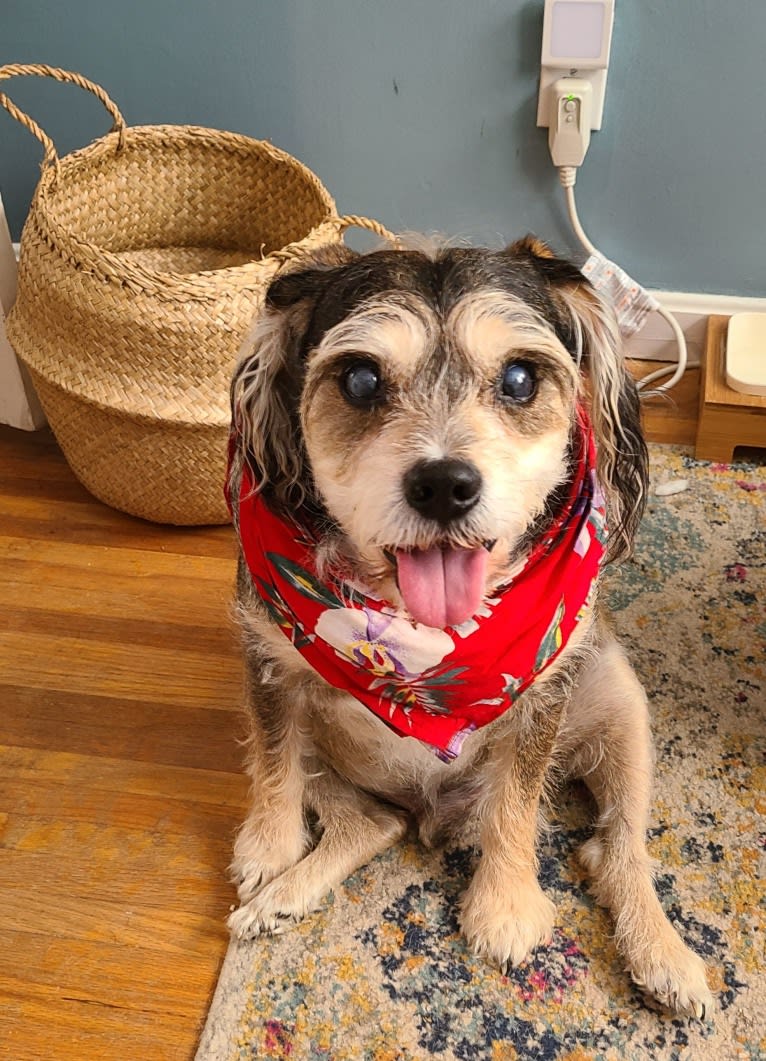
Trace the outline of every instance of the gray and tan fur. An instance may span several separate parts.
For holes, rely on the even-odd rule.
[[[623,367],[615,324],[578,270],[530,236],[504,250],[378,251],[363,256],[335,247],[271,284],[265,312],[245,347],[231,390],[239,437],[229,486],[236,497],[244,461],[251,466],[267,501],[276,511],[307,512],[324,533],[319,559],[343,560],[360,585],[404,609],[393,559],[397,550],[442,546],[490,549],[486,591],[501,585],[532,543],[555,517],[571,473],[571,442],[577,402],[586,403],[595,430],[611,528],[610,560],[628,555],[643,506],[648,471],[635,390]],[[580,624],[563,653],[507,714],[467,738],[458,760],[447,766],[414,739],[396,736],[364,707],[324,682],[269,620],[240,561],[238,605],[247,663],[247,700],[252,723],[249,766],[253,787],[252,809],[236,840],[234,864],[241,904],[229,921],[236,937],[275,932],[308,913],[351,872],[400,838],[413,820],[426,844],[448,838],[460,827],[478,831],[482,858],[461,903],[461,926],[469,947],[503,969],[522,962],[551,935],[556,912],[537,881],[536,842],[541,801],[554,778],[583,777],[598,803],[598,820],[581,854],[598,898],[614,915],[618,945],[636,984],[674,1010],[701,1016],[713,1006],[702,961],[684,945],[657,902],[645,840],[650,804],[652,749],[646,698],[598,604]],[[405,483],[413,466],[448,459],[475,468],[481,487],[469,510],[452,519],[432,519],[411,504]],[[349,399],[347,372],[360,361],[377,372],[380,392],[362,407]],[[498,386],[509,363],[521,363],[534,379],[534,394],[523,401],[509,400]]]

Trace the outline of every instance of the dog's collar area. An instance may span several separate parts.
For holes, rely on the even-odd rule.
[[[270,508],[245,467],[236,504],[241,546],[255,589],[268,614],[289,641],[330,685],[353,696],[398,734],[423,740],[444,760],[454,759],[468,735],[506,712],[545,669],[556,660],[588,612],[607,540],[605,505],[596,474],[594,434],[584,412],[579,413],[574,470],[562,509],[532,546],[510,582],[481,600],[473,615],[456,625],[432,626],[414,623],[389,603],[365,593],[335,575],[320,579],[317,568],[317,538],[311,529],[281,517]]]

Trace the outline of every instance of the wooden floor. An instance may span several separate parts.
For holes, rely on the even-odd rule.
[[[0,1011],[0,1057],[12,1061],[170,1061],[191,1058],[227,943],[224,921],[235,895],[225,876],[233,832],[244,814],[247,787],[241,772],[240,666],[235,634],[226,611],[233,580],[235,546],[230,528],[180,530],[157,527],[115,512],[94,500],[76,481],[48,433],[28,434],[0,427]],[[690,373],[674,404],[653,403],[646,417],[651,437],[688,442],[696,413],[695,373]]]
[[[227,610],[233,579],[235,549],[230,528],[175,530],[133,520],[98,503],[76,482],[50,436],[0,429],[0,970],[0,1057],[14,1061],[190,1058],[228,939],[224,922],[234,895],[225,878],[232,836],[245,808],[246,785],[240,771],[239,658]]]

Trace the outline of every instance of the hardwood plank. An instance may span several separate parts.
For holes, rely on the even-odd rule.
[[[15,781],[21,788],[46,780],[83,792],[93,789],[115,794],[144,795],[189,803],[197,803],[240,808],[246,787],[246,777],[214,769],[204,770],[76,754],[60,751],[46,751],[16,746],[0,746],[0,782],[4,778]]]
[[[77,789],[69,783],[46,780],[20,785],[13,772],[0,777],[0,798],[5,806],[13,808],[12,814],[0,814],[0,832],[6,828],[10,818],[17,813],[22,816],[50,816],[55,811],[59,821],[94,822],[100,825],[149,830],[160,828],[167,834],[181,836],[188,843],[201,836],[223,837],[233,841],[234,833],[244,817],[247,795],[247,783],[243,776],[232,779],[228,804],[204,803],[138,793],[124,793],[97,786]],[[229,855],[220,865],[223,882]]]
[[[187,623],[179,622],[169,616],[163,618],[160,612],[152,619],[134,619],[128,626],[123,617],[108,615],[96,617],[82,615],[80,608],[82,601],[72,601],[70,610],[54,610],[39,605],[56,603],[55,599],[50,601],[47,592],[35,608],[17,604],[13,611],[0,616],[0,631],[10,629],[17,634],[25,633],[125,645],[137,648],[151,648],[160,644],[163,649],[201,654],[229,660],[238,667],[240,655],[233,626],[218,614],[218,624],[211,620],[207,626],[189,625],[190,613],[186,612]],[[18,595],[9,594],[11,605],[20,594],[20,588]]]
[[[172,837],[161,842],[157,832],[127,830],[81,823],[20,819],[17,826],[22,835],[0,842],[0,872],[7,890],[29,888],[29,882],[45,880],[46,901],[55,905],[60,895],[71,896],[87,909],[92,897],[107,895],[115,902],[129,907],[182,911],[193,907],[199,917],[211,902],[222,916],[234,899],[234,890],[227,877],[232,835],[226,832],[214,841],[208,837],[203,845],[198,838]],[[206,896],[202,907],[198,906],[200,894]],[[157,872],[158,865],[163,865],[162,874]]]
[[[163,526],[134,518],[103,505],[88,495],[80,502],[49,500],[45,497],[15,496],[0,492],[0,527],[6,535],[44,541],[48,539],[100,546],[140,548],[146,551],[168,551],[181,554],[233,559],[236,555],[236,545],[231,527],[196,528],[179,528]]]
[[[39,462],[43,467],[50,468],[60,464],[67,468],[65,459],[51,431],[48,427],[35,431],[20,430],[0,423],[0,448],[10,455],[13,459],[31,466]]]
[[[209,647],[214,653],[228,655],[238,651],[238,636],[230,615],[235,569],[233,561],[165,556],[155,569],[147,565],[144,553],[127,550],[101,550],[95,557],[92,551],[79,546],[28,543],[15,538],[0,538],[0,588],[5,606],[5,618],[0,614],[0,627],[35,628],[40,632],[81,634],[96,640],[130,638],[131,642],[149,644],[160,642],[184,648]],[[204,581],[206,592],[202,596],[198,581]],[[185,559],[193,561],[186,571]]]
[[[97,1061],[133,1059],[143,1061],[190,1061],[194,1050],[188,1043],[195,1041],[204,1016],[204,1006],[194,1021],[187,1015],[121,1009],[117,1006],[73,998],[62,990],[56,999],[39,991],[34,995],[23,981],[9,984],[0,981],[0,1057],[12,1061]]]
[[[83,693],[30,689],[22,685],[7,684],[0,686],[0,701],[2,705],[2,730],[6,743],[35,748],[73,752],[81,755],[104,756],[183,767],[224,770],[234,773],[241,770],[244,754],[240,744],[247,734],[245,715],[237,706],[230,714],[225,708],[185,707],[180,712],[176,705],[165,705],[150,701],[131,700],[127,708],[121,699]]]
[[[39,997],[65,1001],[70,998],[145,1014],[173,1014],[195,1017],[199,1009],[196,998],[211,987],[210,978],[201,972],[197,963],[175,958],[171,974],[165,954],[159,951],[128,947],[117,938],[113,943],[61,939],[56,937],[49,941],[35,933],[10,931],[8,938],[9,947],[0,951],[0,976],[9,986],[18,988],[19,978],[14,976],[16,955],[24,953],[27,960],[23,982],[27,989]],[[159,995],[165,995],[164,1006],[151,1001]],[[64,976],[67,982],[63,990],[59,983]]]
[[[18,979],[18,954],[25,954],[24,982],[44,997],[63,997],[59,985],[63,974],[66,979],[66,994],[97,1003],[143,1012],[163,1012],[163,1008],[151,1000],[169,988],[164,1010],[179,1014],[195,1015],[197,1008],[194,997],[210,987],[210,978],[193,963],[174,958],[178,965],[170,976],[167,960],[163,951],[125,945],[116,931],[111,941],[66,939],[56,936],[49,940],[39,933],[10,930],[7,937],[8,945],[0,950],[0,975],[9,985]],[[136,976],[139,966],[142,979]]]
[[[6,815],[0,836],[0,876],[5,889],[43,892],[45,902],[57,908],[63,897],[82,904],[82,919],[93,921],[92,900],[124,904],[130,908],[159,907],[161,914],[193,911],[195,918],[223,917],[234,895],[226,874],[234,831],[243,817],[248,783],[242,775],[166,767],[9,747],[0,754],[0,795],[12,811]],[[5,799],[17,790],[22,796],[11,803]],[[87,784],[77,783],[88,772]],[[68,791],[69,801],[57,798]],[[201,804],[192,800],[201,795]]]
[[[126,860],[101,861],[104,851],[96,851],[94,856],[100,860],[95,868],[90,860],[80,856],[67,857],[63,852],[59,857],[22,850],[0,848],[0,873],[5,879],[4,889],[25,889],[29,881],[46,880],[46,901],[55,908],[60,895],[72,896],[91,919],[95,919],[95,912],[88,915],[91,898],[105,894],[128,909],[177,913],[192,909],[198,919],[218,915],[223,926],[227,914],[236,900],[235,889],[228,879],[231,844],[207,846],[197,842],[197,838],[186,838],[186,846],[196,843],[209,864],[204,871],[197,865],[183,867],[165,875],[157,872],[158,860],[149,854],[139,863],[142,873],[131,876],[125,872]],[[221,945],[215,956],[222,958],[225,938],[222,934]],[[34,918],[34,911],[30,909],[29,917]],[[3,939],[7,930],[3,924]],[[131,846],[131,858],[135,849]],[[182,859],[180,853],[173,856]]]
[[[174,579],[174,586],[181,588],[186,580],[186,592],[191,596],[197,591],[199,582],[218,583],[229,591],[233,585],[235,566],[235,556],[215,557],[204,554],[175,553],[167,546],[160,552],[147,551],[134,540],[132,546],[115,547],[105,544],[81,544],[49,538],[42,542],[32,539],[0,535],[0,562],[7,565],[38,563],[57,568],[68,568],[82,575],[95,570],[101,579],[140,578],[142,585],[164,577]],[[34,584],[36,572],[30,568],[28,581]],[[229,535],[225,528],[222,533]]]
[[[63,455],[53,442],[50,450],[43,448],[36,444],[39,432],[30,437],[36,441],[19,443],[15,438],[6,438],[0,425],[0,451],[2,455],[2,462],[0,466],[0,487],[3,492],[13,492],[13,481],[18,480],[33,480],[39,483],[54,482],[76,482]]]
[[[7,473],[7,463],[3,460],[4,470],[0,477],[0,491],[9,498],[22,498],[43,499],[49,503],[66,502],[76,504],[90,504],[91,498],[86,489],[76,480],[65,474],[63,470],[54,475],[40,476],[30,467],[28,475],[15,474],[11,475]]]
[[[0,683],[26,684],[29,688],[92,693],[124,699],[155,700],[159,703],[230,709],[239,701],[239,669],[234,666],[232,656],[138,644],[96,641],[83,637],[71,637],[0,629]],[[3,618],[4,625],[13,620],[7,613]]]
[[[22,888],[9,888],[4,896],[4,927],[10,931],[60,939],[111,945],[119,941],[119,945],[171,957],[177,972],[177,961],[185,965],[190,957],[205,957],[211,947],[217,948],[228,942],[228,931],[224,921],[230,905],[228,893],[220,903],[213,903],[211,913],[186,908],[175,911],[127,906],[112,899],[89,897],[87,908],[78,897],[61,893],[51,905],[46,889],[33,886]]]

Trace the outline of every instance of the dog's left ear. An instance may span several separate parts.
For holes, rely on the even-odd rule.
[[[341,245],[332,245],[315,252],[298,266],[276,278],[269,287],[263,308],[243,344],[231,387],[232,419],[234,427],[234,453],[229,480],[229,492],[236,497],[243,463],[249,466],[258,485],[275,509],[289,512],[313,501],[313,489],[300,428],[299,408],[305,373],[304,340],[317,302],[328,282],[355,254]]]
[[[556,331],[581,369],[584,380],[583,400],[588,405],[598,448],[597,469],[607,498],[610,520],[609,560],[621,559],[630,554],[645,503],[648,480],[648,454],[641,430],[638,394],[633,379],[626,370],[617,320],[612,310],[604,304],[579,269],[569,261],[556,257],[547,245],[533,236],[528,236],[509,246],[507,253],[529,261],[546,285],[557,309]]]

